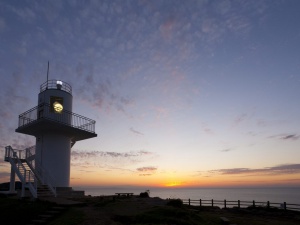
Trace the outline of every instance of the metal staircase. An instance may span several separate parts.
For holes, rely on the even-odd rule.
[[[24,150],[14,150],[10,145],[5,148],[5,161],[10,162],[13,169],[22,183],[22,190],[21,197],[25,197],[25,187],[30,191],[31,195],[35,198],[49,196],[56,196],[56,191],[55,187],[51,184],[53,183],[51,178],[49,174],[35,161],[35,155],[32,150],[35,150],[35,146],[28,148]]]

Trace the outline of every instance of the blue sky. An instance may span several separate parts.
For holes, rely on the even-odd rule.
[[[0,73],[1,79],[0,100],[1,106],[0,139],[1,153],[8,144],[19,150],[35,144],[34,138],[14,132],[18,125],[18,115],[37,105],[37,98],[40,84],[46,81],[47,62],[50,61],[49,79],[61,79],[73,87],[73,112],[96,120],[97,138],[79,142],[72,148],[71,183],[101,185],[139,185],[143,184],[160,185],[245,185],[256,184],[263,185],[266,178],[271,185],[299,185],[300,163],[300,108],[299,104],[300,90],[300,25],[300,2],[296,0],[281,1],[277,0],[263,1],[240,0],[208,1],[204,0],[192,1],[142,1],[0,1]],[[0,161],[0,179],[6,180],[10,169],[6,162]]]

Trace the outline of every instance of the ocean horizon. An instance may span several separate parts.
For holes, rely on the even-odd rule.
[[[128,187],[87,187],[81,186],[79,187],[74,187],[75,190],[84,190],[86,195],[96,196],[100,196],[115,195],[115,193],[133,193],[134,195],[138,195],[142,192],[149,190],[150,194],[150,197],[158,197],[164,199],[176,199],[209,200],[213,199],[217,200],[238,201],[236,200],[247,201],[265,202],[269,201],[272,203],[277,203],[300,204],[300,187],[257,187],[247,188],[243,187],[227,188],[184,188],[162,187],[164,188],[152,187],[147,188],[145,187],[134,187],[136,186]]]

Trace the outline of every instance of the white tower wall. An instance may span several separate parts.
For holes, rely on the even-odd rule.
[[[42,166],[50,175],[54,181],[53,185],[56,187],[69,187],[70,173],[70,148],[71,150],[70,142],[70,138],[66,136],[62,133],[46,133],[48,134],[43,134],[37,142],[36,149],[36,159]]]
[[[36,137],[36,160],[50,175],[53,178],[55,187],[69,187],[70,175],[70,164],[71,142],[71,137],[67,136],[64,132],[60,132],[57,128],[56,130],[46,130],[38,135]],[[40,93],[39,92],[38,103],[39,105],[43,103],[49,104],[51,107],[41,107],[37,113],[46,116],[60,122],[71,124],[71,118],[70,114],[64,113],[64,109],[70,112],[72,111],[72,95],[69,93],[59,89],[48,89]],[[53,98],[59,100],[63,106],[62,112],[60,113],[53,111]]]

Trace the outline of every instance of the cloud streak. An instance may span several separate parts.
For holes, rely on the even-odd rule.
[[[136,169],[139,173],[139,176],[150,176],[154,174],[155,174],[156,170],[157,172],[157,167],[149,166],[147,167],[140,167]]]
[[[147,151],[139,150],[141,151],[120,152],[100,151],[82,151],[74,150],[71,154],[71,159],[72,165],[76,167],[83,166],[92,166],[100,168],[106,168],[113,169],[117,167],[119,168],[132,165],[149,160],[154,157],[155,157],[155,153]]]
[[[220,151],[226,153],[224,152],[229,152],[233,150],[229,148],[227,149],[220,150]]]
[[[281,175],[292,174],[296,174],[300,173],[300,164],[283,164],[285,165],[280,165],[272,167],[267,167],[258,169],[244,168],[234,168],[226,169],[212,170],[208,171],[208,173],[213,174],[218,173],[216,174],[227,175]]]
[[[154,172],[158,169],[155,167],[149,166],[151,167],[141,167],[136,169],[137,171],[142,172]]]
[[[75,158],[86,158],[99,157],[118,158],[129,158],[140,157],[149,155],[154,154],[148,151],[139,151],[133,152],[135,151],[129,152],[119,152],[101,151],[80,151],[74,150],[71,155]]]
[[[132,133],[139,135],[144,135],[144,134],[136,130],[131,127],[130,130]]]
[[[300,135],[294,134],[280,134],[278,135],[274,135],[269,137],[269,138],[273,138],[281,140],[289,140],[296,141],[300,139]]]

